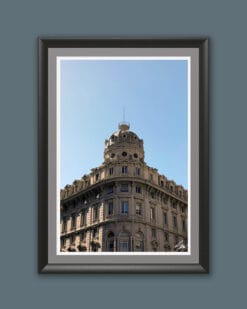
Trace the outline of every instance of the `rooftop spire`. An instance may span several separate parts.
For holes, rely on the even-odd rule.
[[[123,107],[123,122],[125,122],[125,107]]]

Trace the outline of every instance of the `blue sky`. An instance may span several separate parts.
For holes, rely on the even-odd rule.
[[[187,188],[187,77],[187,60],[61,60],[61,75],[60,86],[61,108],[60,121],[61,125],[60,138],[60,187],[63,188],[66,184],[70,184],[76,179],[80,179],[84,174],[88,174],[92,168],[99,166],[103,162],[104,142],[113,132],[118,130],[118,123],[123,120],[123,107],[125,111],[125,120],[130,123],[130,130],[135,132],[138,136],[144,140],[145,161],[149,166],[157,168],[160,174],[162,174]]]

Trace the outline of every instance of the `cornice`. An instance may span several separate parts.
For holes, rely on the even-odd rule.
[[[116,183],[125,182],[129,182],[141,184],[146,186],[146,189],[149,191],[153,190],[157,192],[157,191],[181,202],[187,204],[187,200],[184,199],[173,193],[172,193],[167,189],[156,184],[151,181],[147,180],[140,176],[136,177],[137,176],[128,176],[124,175],[126,176],[114,176],[100,180],[97,182],[73,194],[73,192],[69,197],[65,197],[67,198],[61,200],[61,202],[67,202],[74,199],[79,198],[80,196],[89,194],[93,192],[95,194],[99,193],[103,191],[104,187],[111,184],[116,185]],[[115,193],[113,194],[117,194],[119,193]]]

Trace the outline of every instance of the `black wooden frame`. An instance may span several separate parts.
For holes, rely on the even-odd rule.
[[[41,273],[160,273],[209,273],[209,146],[208,135],[209,131],[208,126],[208,38],[38,38],[39,47],[38,64],[39,68],[38,119],[38,271]],[[199,52],[199,157],[199,264],[117,264],[107,265],[103,263],[95,265],[91,264],[49,264],[48,257],[48,151],[48,72],[48,52],[49,48],[86,48],[84,47],[93,48],[189,48],[198,48]]]

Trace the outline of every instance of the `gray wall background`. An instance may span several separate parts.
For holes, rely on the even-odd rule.
[[[113,0],[27,1],[0,0],[0,102],[1,110],[0,114],[1,156],[0,165],[1,211],[0,300],[2,308],[15,308],[23,305],[27,308],[57,308],[81,307],[126,308],[126,306],[142,308],[156,307],[187,308],[214,308],[218,306],[225,308],[241,308],[246,301],[246,224],[247,214],[246,191],[246,160],[247,156],[246,127],[247,104],[246,99],[246,55],[247,49],[246,30],[246,2],[238,0],[233,1],[193,0],[182,1],[154,0],[127,0],[123,1]],[[46,35],[121,36],[210,36],[210,187],[211,273],[207,275],[139,275],[37,275],[37,268],[37,37]]]

